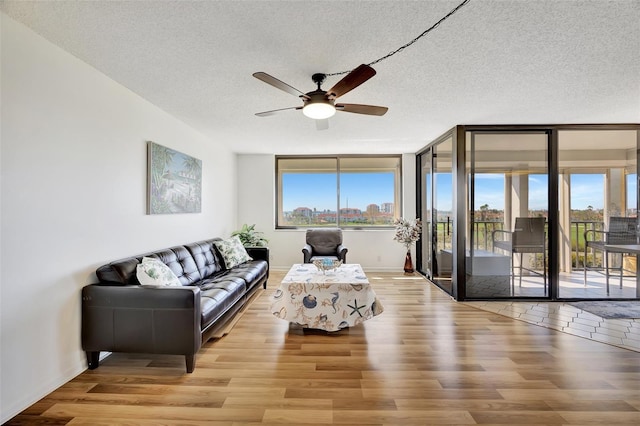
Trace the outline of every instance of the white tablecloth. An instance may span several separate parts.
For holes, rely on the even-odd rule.
[[[359,264],[344,264],[335,270],[324,273],[320,271],[312,264],[294,264],[289,271],[278,288],[271,297],[271,312],[278,318],[310,328],[334,331],[357,325],[383,312],[383,308]]]

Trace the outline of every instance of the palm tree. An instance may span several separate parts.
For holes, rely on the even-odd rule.
[[[185,156],[183,163],[183,171],[188,174],[191,179],[192,176],[195,183],[194,194],[192,194],[195,206],[200,206],[201,200],[201,184],[202,168],[201,161],[195,158],[189,156]]]
[[[201,161],[195,158],[191,157],[185,157],[183,164],[183,171],[188,174],[196,177],[196,180],[201,174],[202,169],[201,165]]]
[[[163,177],[168,170],[173,158],[175,151],[160,145],[154,143],[150,145],[152,150],[151,156],[152,178],[152,189],[157,196],[164,191],[164,182]]]
[[[150,183],[151,188],[150,213],[169,213],[170,211],[166,201],[163,196],[166,188],[164,176],[172,162],[175,151],[154,143],[150,144],[151,157],[149,166],[151,170]]]
[[[487,211],[488,213],[489,205],[487,204],[483,204],[485,205],[480,206],[481,216],[481,221],[486,221]]]

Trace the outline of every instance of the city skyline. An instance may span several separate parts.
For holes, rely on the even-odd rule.
[[[337,178],[336,174],[304,173],[283,175],[283,211],[290,212],[303,207],[318,211],[335,211],[337,207]],[[394,202],[394,194],[393,173],[345,173],[340,175],[340,208],[356,208],[364,212],[369,204],[381,205]],[[603,209],[605,204],[604,174],[573,174],[571,185],[571,206],[573,210]],[[475,210],[486,204],[490,209],[505,210],[504,184],[504,174],[475,174]],[[529,175],[529,209],[534,210],[548,210],[548,175]],[[452,189],[451,174],[436,174],[437,183],[436,194],[436,206],[440,211],[452,210]],[[636,204],[637,182],[634,174],[627,176],[627,208],[633,208]]]

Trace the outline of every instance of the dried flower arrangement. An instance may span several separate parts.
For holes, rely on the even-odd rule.
[[[408,220],[403,218],[399,218],[394,221],[395,229],[395,235],[393,239],[405,245],[408,252],[412,245],[420,238],[420,234],[422,229],[422,224],[419,218],[412,220]]]

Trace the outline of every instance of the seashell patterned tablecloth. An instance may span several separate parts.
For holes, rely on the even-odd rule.
[[[324,273],[320,271],[312,264],[294,264],[284,278],[280,285],[270,297],[271,304],[270,308],[273,315],[281,319],[309,328],[320,329],[328,331],[337,331],[341,329],[357,325],[383,312],[383,308],[359,264],[344,264],[335,270]]]

